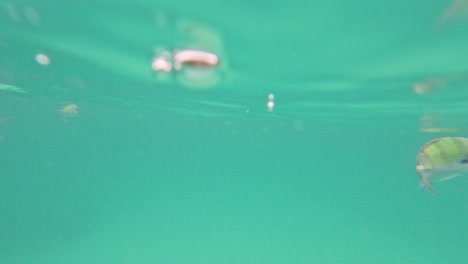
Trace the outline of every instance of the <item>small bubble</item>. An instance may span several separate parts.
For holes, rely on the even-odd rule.
[[[268,96],[268,100],[271,101],[275,100],[274,99],[274,94],[270,93]]]
[[[272,111],[274,107],[274,102],[272,101],[268,101],[267,105],[268,111]]]
[[[274,94],[270,93],[267,98],[268,98],[267,107],[268,111],[273,111],[274,105],[275,105],[274,102]]]

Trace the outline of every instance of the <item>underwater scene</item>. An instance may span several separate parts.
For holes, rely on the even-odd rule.
[[[324,1],[292,1],[90,0],[0,0],[0,264],[66,264],[243,263],[331,263],[468,264],[468,27],[468,0]]]

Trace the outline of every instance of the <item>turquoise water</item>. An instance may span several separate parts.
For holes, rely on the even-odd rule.
[[[0,1],[0,263],[26,264],[85,263],[356,263],[467,263],[468,178],[461,177],[435,185],[438,197],[420,188],[415,168],[416,153],[423,143],[441,136],[467,136],[468,126],[468,1],[293,1],[287,2],[223,1]],[[219,55],[220,63],[209,76],[182,70],[163,74],[151,70],[151,61],[164,51],[199,49]],[[64,113],[60,110],[73,103],[79,107],[79,113]]]

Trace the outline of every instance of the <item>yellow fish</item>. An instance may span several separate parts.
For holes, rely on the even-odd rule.
[[[434,181],[442,181],[450,179],[460,175],[468,173],[468,138],[460,137],[443,137],[441,138],[433,139],[422,146],[417,155],[416,164],[416,168],[421,180],[421,186],[424,187],[434,194],[436,194],[430,183]]]
[[[61,109],[60,108],[60,113],[67,117],[74,116],[78,114],[79,112],[79,107],[75,104],[72,103],[65,106]]]

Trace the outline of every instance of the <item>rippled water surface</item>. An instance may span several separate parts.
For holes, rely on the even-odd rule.
[[[441,136],[468,136],[468,0],[402,1],[299,1],[262,3],[257,1],[54,1],[0,1],[0,263],[376,263],[466,263],[467,254],[468,176],[434,184],[439,196],[418,189],[419,179],[415,169],[416,152],[425,142]],[[218,57],[215,66],[196,58],[182,62],[176,56],[184,51],[198,51]]]

